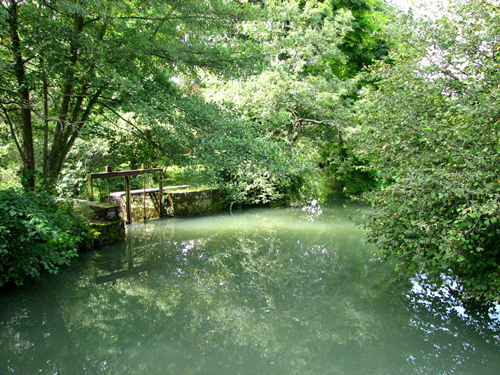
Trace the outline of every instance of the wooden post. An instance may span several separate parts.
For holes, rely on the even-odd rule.
[[[108,205],[110,202],[110,180],[111,179],[107,178],[107,189]],[[106,167],[105,165],[105,172],[107,173],[112,171],[111,166],[110,168],[108,164]]]
[[[159,191],[159,218],[161,219],[163,216],[163,170],[160,171]]]
[[[90,174],[89,173],[87,178],[88,186],[88,193],[89,201],[93,201],[93,182],[92,178]]]
[[[129,225],[132,221],[131,201],[130,181],[130,176],[125,176],[125,186],[126,204],[126,208],[127,222]]]

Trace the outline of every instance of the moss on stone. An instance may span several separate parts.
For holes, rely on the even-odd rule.
[[[94,222],[99,222],[114,221],[119,216],[120,212],[120,206],[115,204],[108,204],[104,203],[87,201],[83,200],[78,200],[74,199],[75,203],[80,206],[84,207],[92,213],[86,215],[89,221]]]
[[[214,212],[221,211],[223,208],[222,201],[221,203],[220,199],[217,201],[213,201],[207,204],[207,205],[205,208],[206,211],[210,212]]]
[[[107,204],[82,200],[75,200],[77,212],[88,219],[90,231],[94,239],[94,245],[97,246],[123,239],[125,236],[125,224],[120,218],[120,206],[118,205]]]
[[[191,187],[187,187],[185,188],[168,191],[168,193],[174,193],[193,192],[198,192],[205,191],[218,190],[218,188],[204,187],[193,188]]]
[[[222,209],[222,204],[220,200],[220,196],[219,189],[203,187],[201,188],[180,190],[169,192],[167,200],[173,206],[173,216],[179,217],[180,216],[188,216],[204,214],[216,212]]]

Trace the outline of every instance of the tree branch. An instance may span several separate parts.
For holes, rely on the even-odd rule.
[[[143,135],[145,140],[149,142],[159,149],[161,150],[162,149],[161,145],[158,144],[154,141],[144,132],[136,125],[122,116],[114,110],[105,104],[101,103],[102,106],[106,108],[115,115],[123,121],[130,125],[138,132]]]
[[[9,125],[11,131],[11,135],[13,136],[16,146],[19,152],[24,164],[26,164],[26,157],[24,153],[16,135],[15,129],[7,110],[4,105],[0,103],[6,119]]]

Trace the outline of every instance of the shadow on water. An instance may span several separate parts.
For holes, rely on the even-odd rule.
[[[307,374],[448,374],[499,374],[500,323],[498,307],[461,300],[457,286],[447,279],[441,288],[431,288],[424,275],[405,277],[394,272],[390,266],[373,258],[373,248],[366,244],[364,234],[348,220],[359,207],[345,204],[326,209],[312,204],[306,209],[257,209],[198,218],[165,220],[129,227],[126,240],[83,256],[78,262],[54,276],[47,275],[21,288],[0,291],[0,373],[45,374]]]

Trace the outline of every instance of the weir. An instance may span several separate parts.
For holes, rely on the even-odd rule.
[[[137,176],[141,175],[159,173],[159,191],[163,191],[163,168],[146,169],[121,171],[113,172],[107,165],[105,172],[99,173],[88,174],[88,191],[89,201],[93,201],[93,181],[96,179],[107,179],[108,183],[108,203],[110,203],[109,179],[111,178],[124,177],[125,181],[125,203],[126,223],[132,223],[131,193],[131,176]],[[159,217],[162,217],[163,207],[162,208],[163,201],[162,199],[158,201],[159,205],[158,209]],[[145,192],[146,188],[144,184],[144,203],[146,194]],[[144,221],[146,220],[146,216],[143,217]]]
[[[163,187],[163,193],[160,198],[160,188],[139,189],[130,191],[130,220],[127,220],[128,223],[141,223],[145,221],[153,220],[170,217],[181,217],[201,215],[220,211],[222,207],[220,199],[219,189],[206,187],[200,188],[193,188],[187,184],[180,186],[171,186]],[[127,212],[127,195],[125,191],[109,193],[110,203],[120,205],[122,214]]]
[[[163,187],[163,169],[159,168],[122,171],[113,171],[106,166],[106,172],[88,174],[88,189],[89,201],[93,201],[94,197],[93,188],[93,181],[97,179],[108,179],[108,204],[119,207],[120,217],[128,224],[148,221],[168,217],[190,216],[210,213],[219,211],[222,207],[218,188],[193,188],[189,185],[171,186]],[[142,189],[131,190],[131,177],[159,173],[159,186],[154,188],[146,188],[145,181]],[[109,192],[109,178],[125,177],[125,191],[115,192]]]

